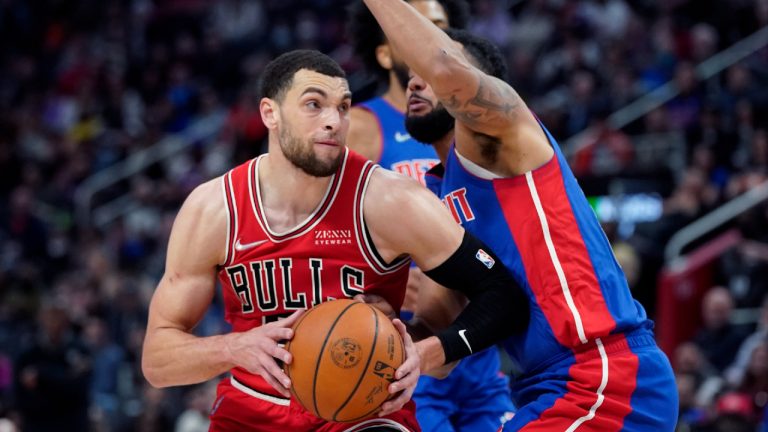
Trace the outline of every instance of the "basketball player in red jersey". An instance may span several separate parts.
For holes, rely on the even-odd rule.
[[[464,344],[481,350],[504,336],[524,330],[528,321],[528,305],[520,288],[489,250],[457,225],[438,199],[415,181],[381,169],[345,148],[351,98],[343,70],[331,59],[316,51],[299,50],[282,55],[268,65],[262,77],[261,115],[270,132],[268,153],[198,187],[190,194],[177,216],[169,243],[165,273],[151,301],[142,362],[144,374],[151,384],[160,387],[198,383],[231,371],[231,376],[221,381],[211,415],[211,431],[418,431],[413,404],[407,403],[418,378],[421,358],[398,320],[394,321],[406,340],[407,358],[387,390],[395,397],[383,405],[379,417],[350,424],[329,423],[312,416],[288,398],[290,382],[275,360],[290,363],[292,359],[278,342],[292,337],[291,327],[300,311],[324,301],[365,293],[381,296],[397,311],[402,303],[410,257],[440,284],[463,291],[472,301],[458,318],[467,324],[465,331],[440,334],[431,340],[445,347],[438,357],[451,360]],[[223,286],[227,320],[234,326],[231,334],[200,338],[191,333],[213,297],[217,275]],[[515,312],[510,326],[509,309]]]

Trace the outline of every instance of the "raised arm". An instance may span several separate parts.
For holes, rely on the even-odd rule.
[[[165,272],[152,298],[142,356],[142,369],[146,378],[153,386],[160,387],[199,383],[215,377],[238,365],[261,375],[283,394],[289,394],[278,380],[286,384],[288,378],[278,367],[273,357],[291,361],[288,352],[277,347],[276,340],[290,339],[292,319],[288,319],[262,326],[247,332],[198,338],[191,332],[203,316],[214,295],[217,266],[223,262],[227,232],[227,218],[220,178],[197,187],[185,201],[174,223],[168,246]]]
[[[478,68],[465,54],[461,45],[450,38],[446,33],[432,25],[404,1],[380,0],[364,0],[384,31],[388,39],[414,73],[430,85],[435,95],[456,120],[456,145],[461,154],[484,167],[504,176],[521,174],[541,166],[552,157],[553,151],[537,120],[517,93],[510,85]]]
[[[411,69],[433,87],[435,93],[452,115],[473,130],[496,137],[513,124],[520,109],[525,109],[525,105],[516,92],[507,83],[484,73],[472,64],[464,55],[460,46],[440,29],[433,25],[405,1],[379,0],[364,0],[379,23],[387,38]]]

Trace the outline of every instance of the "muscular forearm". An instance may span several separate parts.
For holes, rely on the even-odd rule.
[[[228,355],[230,351],[228,345],[236,334],[232,334],[200,338],[178,329],[164,328],[155,330],[148,334],[145,342],[142,359],[142,368],[146,379],[155,387],[163,387],[193,384],[206,381],[226,372],[234,366]]]

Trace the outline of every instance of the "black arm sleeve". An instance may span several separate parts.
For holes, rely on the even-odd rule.
[[[529,323],[530,309],[528,297],[498,257],[484,244],[466,231],[461,245],[447,260],[435,268],[424,273],[434,281],[448,288],[460,291],[470,299],[469,304],[450,326],[437,334],[443,346],[447,363],[480,351],[526,329]]]

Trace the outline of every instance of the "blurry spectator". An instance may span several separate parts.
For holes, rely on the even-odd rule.
[[[514,22],[511,26],[509,35],[511,47],[516,51],[523,51],[530,53],[538,51],[552,36],[554,32],[556,24],[553,10],[546,0],[534,0],[523,2],[522,9],[518,14]],[[515,67],[510,67],[511,71],[514,73]]]
[[[734,392],[729,392],[720,397],[717,401],[716,408],[716,418],[712,426],[709,430],[713,432],[754,432],[756,426],[754,418],[754,412],[749,396],[742,393]]]
[[[642,271],[642,264],[637,252],[632,245],[624,242],[613,243],[613,248],[616,259],[620,265],[625,275],[628,284],[631,290],[634,290]],[[637,296],[637,293],[633,293],[633,296]]]
[[[38,318],[40,332],[33,345],[23,352],[16,363],[16,396],[24,431],[57,431],[61,430],[84,431],[89,430],[88,421],[89,382],[91,375],[92,361],[89,353],[82,343],[74,334],[66,312],[63,308],[53,303],[46,303],[39,309]]]
[[[690,152],[691,164],[705,170],[706,176],[720,188],[724,187],[727,181],[729,173],[732,168],[731,162],[737,137],[726,130],[721,113],[717,108],[708,105],[703,108],[695,123],[685,131],[687,146]],[[702,162],[701,158],[706,156],[707,160]]]
[[[754,405],[753,409],[753,413],[761,413],[768,405],[768,340],[763,340],[752,352],[751,356],[741,383],[737,389],[743,393],[749,396],[751,404]]]
[[[489,0],[476,0],[474,6],[475,18],[470,29],[472,33],[490,40],[502,49],[508,46],[510,33],[513,27],[511,17],[503,9],[504,2]]]
[[[569,79],[569,85],[566,105],[565,109],[567,126],[566,131],[569,136],[577,133],[585,129],[590,123],[595,113],[595,109],[599,103],[596,92],[596,76],[591,71],[584,69],[574,70]],[[604,119],[608,114],[606,110],[602,109],[599,113]]]
[[[723,381],[705,358],[697,345],[691,342],[686,342],[677,347],[672,358],[672,363],[675,373],[689,378],[684,378],[687,382],[682,383],[685,390],[691,394],[685,396],[693,400],[687,401],[690,409],[697,409],[697,407],[707,407],[714,401],[715,395],[723,388]]]
[[[25,186],[18,186],[10,195],[9,206],[5,213],[0,216],[0,231],[7,233],[10,241],[16,244],[20,251],[22,259],[26,259],[41,263],[47,256],[47,230],[43,221],[35,214],[34,209],[35,200],[31,190]]]
[[[731,323],[731,319],[734,306],[732,296],[726,288],[717,286],[710,289],[705,295],[702,302],[702,311],[703,327],[698,333],[693,340],[703,352],[705,358],[719,371],[723,371],[733,360],[740,345],[746,336],[743,331]]]
[[[760,315],[757,322],[757,330],[746,338],[739,348],[736,358],[731,364],[725,372],[725,378],[731,386],[737,387],[743,381],[753,353],[758,346],[768,341],[768,293],[763,300],[763,305],[760,309]]]
[[[680,409],[679,410],[678,432],[688,431],[692,431],[706,424],[709,417],[705,406],[699,405],[696,398],[698,382],[696,375],[685,373],[683,374],[679,373],[675,375],[679,396]]]
[[[208,430],[210,421],[208,416],[211,411],[217,409],[214,405],[216,394],[216,388],[215,384],[208,383],[195,387],[187,396],[187,408],[179,417],[176,422],[175,428],[175,432],[207,432]]]
[[[691,28],[690,35],[691,51],[690,58],[694,63],[699,63],[709,58],[716,53],[718,48],[719,38],[715,28],[708,24],[704,23],[698,23]]]
[[[703,103],[703,96],[700,89],[693,64],[689,62],[683,61],[678,64],[675,70],[674,77],[674,82],[679,92],[679,94],[666,104],[671,126],[676,129],[680,129],[684,130],[693,125],[696,121],[700,113]]]
[[[708,211],[715,205],[719,196],[719,192],[716,187],[709,182],[705,174],[699,168],[688,167],[681,175],[681,179],[669,197],[664,200],[662,218],[653,224],[654,237],[663,242],[667,241],[671,235]]]
[[[737,124],[738,105],[745,101],[750,107],[759,106],[764,106],[768,101],[768,91],[755,80],[753,72],[748,65],[743,63],[737,63],[727,69],[725,76],[725,84],[723,89],[717,96],[717,102],[720,108],[726,117],[727,125],[734,128]]]
[[[609,175],[627,171],[634,157],[634,149],[631,141],[627,135],[621,131],[611,128],[606,120],[610,113],[605,105],[594,110],[592,123],[584,136],[576,144],[577,150],[572,159],[571,166],[575,175],[580,176],[594,175],[599,176]]]
[[[123,348],[111,341],[109,331],[103,319],[94,316],[87,319],[83,330],[85,343],[91,352],[93,360],[93,370],[90,385],[91,399],[90,408],[90,415],[96,430],[112,431],[117,429],[120,412],[120,403],[118,391],[118,377],[124,365],[125,355]]]
[[[168,396],[170,390],[154,388],[147,383],[143,387],[142,403],[142,407],[133,430],[145,432],[163,432],[172,431],[174,427],[174,418],[172,408]]]
[[[630,8],[624,0],[595,0],[597,1],[580,2],[579,6],[581,9],[579,13],[588,21],[591,28],[598,32],[598,37],[608,40],[617,40],[621,38],[628,27],[632,12]]]
[[[218,0],[213,2],[210,13],[212,26],[217,33],[227,42],[238,42],[248,39],[253,40],[260,36],[266,26],[264,12],[261,2],[245,0]]]

